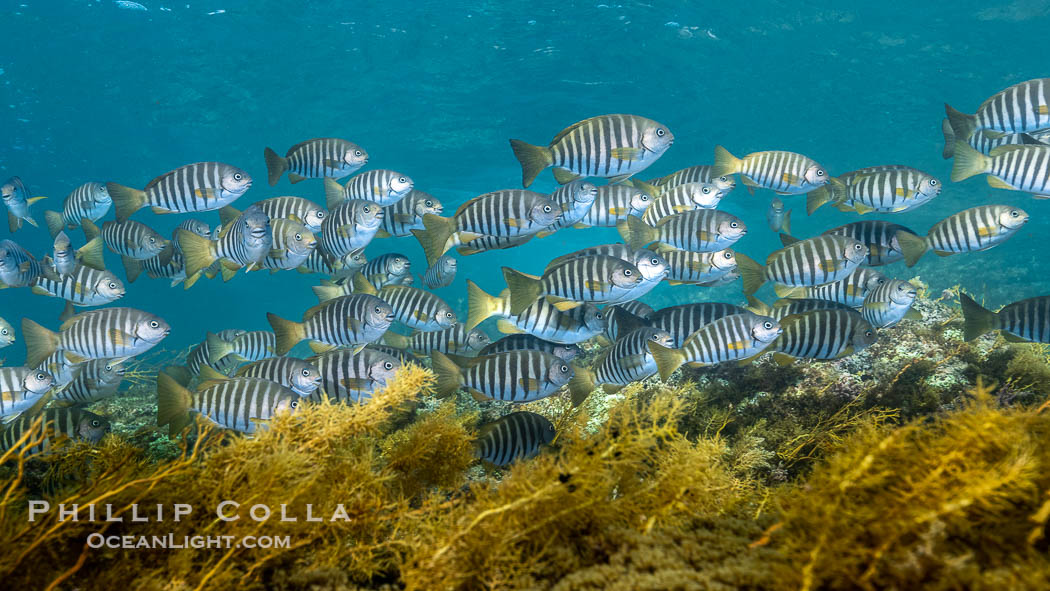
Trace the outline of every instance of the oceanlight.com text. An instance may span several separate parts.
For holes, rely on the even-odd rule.
[[[258,548],[262,549],[277,548],[290,548],[290,536],[270,536],[194,535],[190,536],[170,534],[165,535],[135,536],[137,535],[108,536],[98,533],[88,535],[86,541],[88,547],[95,549],[103,548],[116,549],[201,549]]]

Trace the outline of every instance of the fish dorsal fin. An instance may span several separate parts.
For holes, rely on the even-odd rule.
[[[456,210],[454,216],[460,214],[463,210],[477,201],[482,197],[478,196],[473,198],[472,198],[460,205]]]
[[[59,328],[59,331],[65,331],[72,327],[78,322],[85,317],[85,314],[81,314],[72,317],[62,323]]]
[[[1016,151],[1029,149],[1026,145],[1020,144],[1009,144],[1007,145],[999,146],[989,151],[989,156],[993,157],[993,158],[1006,153]]]
[[[767,256],[765,261],[765,265],[768,266],[772,264],[776,259],[783,251],[785,249],[781,249],[773,252]]]
[[[338,299],[332,299],[320,303],[308,309],[304,312],[303,319],[304,322],[308,320],[314,316],[326,307],[334,303]]]
[[[219,210],[220,222],[224,229],[223,231],[235,221],[241,214],[241,212],[231,206],[228,205],[223,207]]]
[[[549,145],[553,146],[576,129],[590,122],[596,118],[592,117],[573,124],[559,132],[551,141]]]
[[[802,241],[790,235],[785,233],[780,233],[780,238],[782,245],[786,247],[790,245]]]
[[[173,170],[163,174],[151,180],[142,191],[148,191],[155,186],[161,182],[166,178],[172,175],[177,171]]]

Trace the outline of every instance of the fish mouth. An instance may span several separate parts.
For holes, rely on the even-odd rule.
[[[385,319],[389,322],[393,322],[394,318],[395,320],[395,315],[391,313],[385,316]]]

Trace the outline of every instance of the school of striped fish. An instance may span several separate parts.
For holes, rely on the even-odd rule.
[[[43,212],[55,248],[38,258],[11,239],[0,240],[0,283],[67,302],[58,325],[47,327],[23,318],[20,331],[0,317],[0,348],[24,340],[26,366],[0,368],[0,412],[5,422],[0,449],[25,446],[42,453],[61,440],[99,441],[110,427],[107,420],[84,407],[117,393],[127,362],[161,344],[172,329],[161,310],[146,311],[114,305],[142,274],[190,289],[200,278],[231,280],[241,271],[317,273],[316,305],[306,305],[296,319],[266,313],[272,331],[217,330],[206,333],[182,366],[166,367],[157,374],[157,423],[175,437],[199,417],[223,428],[251,435],[275,417],[324,400],[359,405],[388,384],[402,366],[430,361],[438,397],[464,390],[480,402],[527,403],[565,392],[577,406],[598,388],[608,393],[648,378],[667,380],[680,367],[752,362],[769,352],[777,364],[845,358],[875,343],[881,329],[921,317],[913,307],[918,292],[912,284],[876,269],[899,262],[911,267],[929,251],[941,256],[985,251],[1008,241],[1030,218],[1019,208],[991,203],[952,213],[923,233],[894,222],[861,219],[804,239],[791,235],[792,202],[804,199],[807,215],[826,205],[856,215],[907,213],[934,201],[945,187],[939,178],[906,165],[880,164],[836,175],[807,155],[777,149],[737,155],[721,145],[713,146],[713,160],[658,177],[643,176],[675,142],[670,127],[638,115],[595,116],[565,128],[544,145],[509,140],[522,171],[521,188],[497,188],[451,208],[416,186],[418,180],[394,169],[372,168],[365,148],[341,138],[303,140],[281,155],[267,146],[264,153],[270,187],[287,182],[324,198],[324,206],[300,195],[281,195],[234,208],[255,182],[243,169],[221,162],[198,162],[161,174],[141,189],[114,182],[87,182],[73,189],[57,211]],[[944,158],[953,158],[952,182],[984,174],[990,187],[1050,198],[1050,79],[1035,79],[1001,90],[968,115],[946,105]],[[468,310],[457,310],[433,291],[450,285],[475,252],[526,247],[529,240],[590,227],[616,227],[623,242],[580,248],[527,271],[503,266],[506,290],[491,294],[467,280]],[[1026,299],[992,312],[960,292],[967,341],[997,330],[1009,340],[1050,343],[1050,295]],[[477,456],[499,466],[534,455],[557,437],[552,422],[535,412],[515,411],[479,429]],[[750,194],[772,192],[766,218],[770,231],[779,233],[783,246],[759,262],[733,249],[753,231],[741,219],[718,208],[740,182]],[[747,305],[690,301],[657,310],[642,301],[656,285],[721,286],[740,278]],[[12,233],[37,224],[30,209],[38,200],[17,176],[0,186]],[[365,254],[374,239],[418,240],[426,256],[426,267],[395,251],[370,258]],[[155,213],[187,215],[170,237],[131,217],[145,207]],[[560,186],[550,195],[528,189],[548,167]],[[121,256],[124,278],[104,266],[103,249]],[[600,345],[598,356],[585,365],[579,359],[588,340]],[[477,326],[491,317],[503,337],[495,341]],[[779,299],[767,304],[754,296],[768,282]],[[191,215],[215,211],[219,218],[216,226]],[[312,353],[296,358],[289,354],[306,342]]]

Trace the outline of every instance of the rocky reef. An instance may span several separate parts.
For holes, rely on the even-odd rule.
[[[33,459],[8,451],[0,469],[0,575],[10,588],[113,589],[133,583],[134,589],[550,589],[558,591],[668,589],[1050,589],[1050,364],[1045,346],[1007,343],[995,333],[964,343],[954,292],[921,293],[916,305],[925,318],[880,331],[878,343],[842,361],[777,364],[767,357],[752,364],[681,370],[666,384],[654,379],[608,395],[597,391],[575,409],[564,394],[524,406],[551,419],[559,435],[539,456],[502,469],[476,461],[473,446],[478,425],[510,411],[509,404],[479,405],[466,395],[441,401],[431,395],[432,373],[409,366],[367,405],[312,405],[249,438],[200,427],[196,435],[171,442],[152,426],[153,396],[148,378],[93,410],[112,416],[115,431],[94,447],[79,443]],[[90,547],[93,533],[127,537],[287,536],[288,547],[137,550]],[[29,517],[28,499],[102,507],[125,521],[60,520],[56,510]],[[193,506],[180,520],[130,521],[131,508]],[[218,518],[216,507],[229,499],[226,513],[242,517],[232,522]],[[264,504],[273,514],[259,521],[248,510]]]

